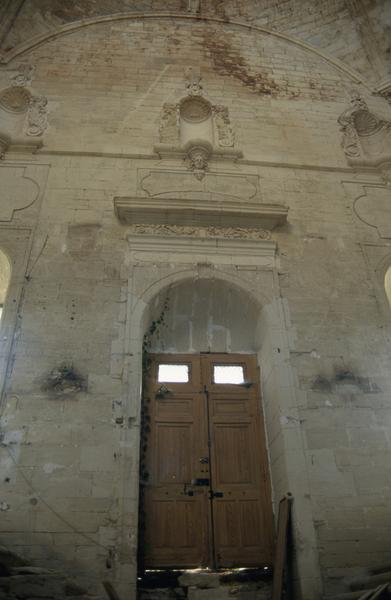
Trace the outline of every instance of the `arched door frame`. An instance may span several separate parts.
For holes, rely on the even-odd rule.
[[[304,600],[313,600],[321,596],[321,586],[316,537],[312,515],[312,508],[306,468],[306,457],[297,408],[294,374],[289,362],[290,353],[287,309],[279,295],[277,274],[269,269],[264,271],[268,284],[261,289],[251,281],[216,267],[178,266],[165,275],[155,264],[157,278],[153,282],[138,286],[133,276],[129,281],[128,296],[128,313],[125,338],[125,354],[129,359],[127,367],[128,379],[128,416],[136,423],[137,437],[131,442],[133,461],[139,450],[143,336],[146,330],[149,316],[149,308],[155,297],[166,289],[187,280],[217,278],[249,296],[259,308],[259,335],[258,362],[262,372],[262,392],[271,471],[272,489],[275,503],[288,491],[294,495],[294,524],[296,539],[301,539],[296,549],[299,595]],[[138,457],[132,470],[132,476],[128,481],[129,493],[133,498],[138,488]]]

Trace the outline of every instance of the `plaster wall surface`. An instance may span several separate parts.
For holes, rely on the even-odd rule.
[[[186,295],[176,291],[183,280],[190,305],[213,289],[212,313],[218,314],[218,295],[242,293],[243,313],[229,316],[244,337],[239,349],[216,336],[213,343],[234,350],[258,352],[275,503],[288,490],[294,494],[295,549],[301,598],[315,600],[340,589],[342,578],[389,562],[391,450],[390,361],[391,312],[384,289],[384,276],[391,262],[389,192],[383,167],[350,167],[342,147],[338,117],[349,106],[351,89],[358,86],[371,111],[387,122],[391,120],[391,108],[384,98],[371,94],[345,71],[291,42],[229,24],[172,19],[132,19],[94,24],[47,41],[0,68],[0,89],[7,88],[15,75],[32,67],[29,89],[47,98],[48,126],[42,136],[44,145],[33,153],[9,149],[0,166],[2,179],[0,247],[11,260],[11,281],[1,328],[3,402],[1,460],[1,542],[36,561],[67,568],[98,589],[101,578],[112,578],[125,597],[133,597],[136,582],[139,430],[142,340],[160,300],[170,293],[170,348],[191,350],[186,333],[180,345],[174,330],[186,305]],[[149,228],[144,234],[118,221],[113,204],[114,197],[165,198],[173,194],[192,199],[217,190],[222,195],[232,193],[242,202],[289,205],[288,220],[263,241],[198,234]],[[228,108],[237,147],[244,157],[235,161],[213,156],[202,182],[196,179],[182,156],[161,157],[156,153],[163,103],[176,103],[187,94],[184,70],[189,66],[200,68],[204,97]],[[33,10],[35,27],[40,31],[49,25],[33,2],[26,2],[19,19]],[[276,9],[271,5],[264,13],[289,23],[289,2]],[[207,326],[199,307],[194,308],[202,347]],[[77,376],[76,384],[60,377],[65,367]],[[244,2],[240,8],[247,19],[254,8]],[[66,4],[55,18],[61,23],[67,20]],[[176,249],[176,240],[184,239],[183,252]],[[19,40],[17,28],[9,39]],[[257,317],[255,332],[248,326]]]

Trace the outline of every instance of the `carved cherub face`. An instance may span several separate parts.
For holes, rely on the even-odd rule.
[[[200,153],[196,153],[192,158],[192,162],[195,168],[198,169],[205,169],[206,165],[206,161],[204,156]]]

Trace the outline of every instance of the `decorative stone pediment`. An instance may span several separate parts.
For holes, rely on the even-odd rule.
[[[351,164],[366,166],[376,166],[391,160],[391,122],[380,118],[369,110],[368,106],[364,99],[357,93],[353,93],[350,107],[344,111],[338,119],[342,133],[342,145],[348,161]]]
[[[18,150],[25,150],[29,149],[34,150],[42,146],[41,137],[47,127],[47,99],[43,96],[34,95],[31,90],[26,87],[30,84],[30,78],[23,73],[12,78],[10,86],[0,91],[0,153],[2,154],[9,149]]]
[[[186,71],[187,87],[187,95],[174,103],[164,103],[162,110],[159,128],[159,143],[155,145],[154,149],[161,158],[179,157],[183,159],[188,169],[192,171],[197,180],[202,180],[209,168],[210,159],[236,160],[242,157],[242,152],[235,148],[235,136],[229,113],[228,107],[221,105],[215,105],[204,96],[199,70],[189,67]]]

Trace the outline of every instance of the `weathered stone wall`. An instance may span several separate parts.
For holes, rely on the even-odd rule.
[[[167,12],[245,22],[294,37],[347,64],[374,84],[390,76],[389,58],[390,46],[391,9],[387,0],[328,0],[321,2],[317,0],[270,0],[259,2],[248,0],[171,0],[164,2],[160,0],[112,0],[108,2],[101,0],[86,0],[81,4],[56,0],[16,0],[8,5],[8,17],[0,28],[0,46],[6,57],[21,45],[40,36],[47,36],[63,27],[72,27],[84,20],[104,19],[129,14],[161,14]]]
[[[319,562],[327,592],[338,588],[340,577],[365,567],[380,565],[391,559],[388,543],[391,443],[389,436],[390,406],[390,312],[384,289],[384,275],[390,263],[387,171],[347,165],[337,118],[348,107],[355,78],[319,56],[291,42],[234,25],[169,19],[140,19],[95,24],[53,39],[10,62],[0,70],[0,89],[5,89],[24,65],[32,92],[47,97],[48,126],[41,137],[45,145],[33,154],[10,148],[2,162],[7,193],[2,195],[0,246],[12,260],[12,275],[2,327],[2,369],[4,384],[1,461],[1,542],[35,561],[68,568],[90,583],[113,577],[125,598],[136,582],[140,359],[142,335],[148,323],[148,304],[171,283],[186,277],[224,280],[247,290],[250,298],[264,307],[258,325],[259,351],[275,501],[289,489],[295,496],[295,536],[303,599],[320,598],[317,568]],[[208,244],[191,252],[163,251],[157,242],[181,236],[180,230],[137,245],[133,228],[119,223],[113,209],[113,197],[191,194],[193,199],[218,184],[245,201],[252,197],[259,203],[289,205],[288,223],[272,232],[265,258],[228,241]],[[235,135],[235,147],[244,153],[239,161],[213,158],[201,183],[191,174],[182,156],[160,157],[155,153],[163,104],[177,102],[187,94],[184,72],[189,65],[200,67],[204,94],[213,104],[227,106]],[[391,119],[389,104],[361,88],[371,111],[386,121]]]

